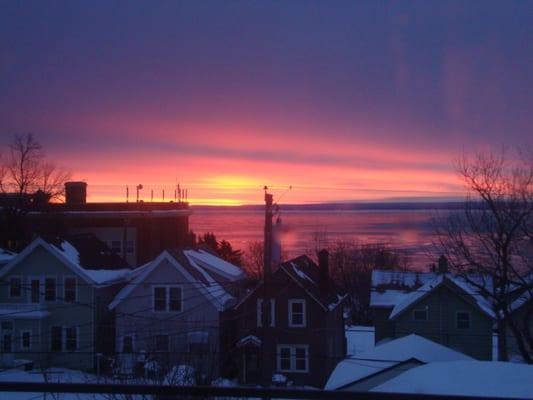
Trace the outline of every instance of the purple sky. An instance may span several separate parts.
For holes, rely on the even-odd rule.
[[[369,1],[141,1],[0,1],[0,132],[2,145],[16,133],[33,132],[56,161],[72,170],[76,179],[86,179],[93,199],[120,199],[126,184],[169,189],[178,181],[187,187],[194,203],[238,204],[262,201],[260,188],[265,184],[280,188],[295,186],[287,202],[339,201],[365,199],[456,197],[463,193],[451,163],[462,152],[502,146],[533,148],[533,1],[417,1],[405,2]]]

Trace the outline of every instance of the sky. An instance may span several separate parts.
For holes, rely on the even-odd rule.
[[[502,147],[533,148],[533,1],[250,1],[0,1],[0,146],[4,150],[15,134],[32,132],[56,164],[70,170],[74,179],[88,182],[89,201],[125,201],[126,188],[142,184],[141,199],[161,198],[163,188],[171,198],[177,183],[188,189],[188,200],[193,204],[237,205],[263,202],[263,185],[287,203],[444,200],[462,198],[465,189],[454,170],[454,161],[460,154]]]

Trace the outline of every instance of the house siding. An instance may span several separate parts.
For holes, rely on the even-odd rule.
[[[220,369],[220,314],[218,310],[193,283],[189,282],[168,260],[163,259],[159,265],[123,300],[115,307],[116,329],[116,349],[119,354],[119,359],[122,351],[122,338],[127,335],[134,335],[134,352],[145,352],[165,366],[171,366],[181,364],[193,365],[201,373],[208,377],[217,376]],[[182,312],[153,312],[153,285],[180,285],[183,292]],[[208,332],[208,353],[193,355],[189,353],[189,343],[188,334],[195,332]],[[154,339],[156,335],[169,335],[169,352],[159,352],[155,350]]]
[[[66,303],[62,300],[63,296],[63,276],[73,277],[75,273],[61,261],[39,245],[10,271],[2,279],[6,284],[11,276],[22,276],[23,282],[22,297],[17,299],[9,298],[9,288],[7,284],[2,285],[0,291],[0,302],[2,306],[13,308],[15,313],[30,310],[51,312],[48,317],[41,319],[21,319],[14,314],[13,323],[14,350],[13,357],[32,360],[39,366],[52,366],[83,369],[88,370],[93,368],[95,351],[93,337],[94,321],[93,287],[77,277],[77,303]],[[78,327],[78,351],[51,352],[50,336],[51,326]],[[56,301],[46,301],[42,296],[40,304],[30,304],[30,278],[38,278],[52,277],[56,278]],[[32,351],[23,351],[18,347],[21,333],[25,330],[31,330],[38,333],[32,337]],[[4,316],[3,321],[10,320]]]
[[[402,337],[413,333],[454,349],[477,359],[492,360],[492,319],[484,314],[476,307],[466,300],[458,293],[445,286],[438,288],[433,292],[407,309],[394,320],[394,332],[393,337]],[[466,311],[471,314],[470,328],[466,329],[456,328],[456,315],[457,311]],[[414,321],[413,316],[413,309],[428,309],[428,321]]]
[[[259,352],[261,363],[261,381],[270,383],[273,373],[281,373],[286,376],[297,385],[306,385],[323,388],[329,375],[336,365],[346,355],[346,342],[344,334],[344,324],[342,312],[342,305],[331,311],[327,311],[320,305],[302,288],[291,279],[278,270],[265,287],[264,285],[258,288],[239,305],[235,312],[238,323],[238,339],[251,335],[258,337],[262,342]],[[283,372],[277,370],[277,351],[278,345],[308,345],[308,372]],[[257,327],[257,299],[275,299],[275,327]],[[289,308],[288,304],[290,299],[306,299],[306,327],[289,327]],[[235,353],[233,358],[239,360],[239,349],[234,348]],[[241,363],[239,379],[243,382],[243,367]]]

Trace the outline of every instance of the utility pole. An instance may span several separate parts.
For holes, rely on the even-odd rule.
[[[271,342],[269,339],[271,314],[269,293],[268,286],[270,283],[272,264],[272,237],[273,195],[267,192],[268,188],[266,185],[264,188],[265,193],[264,197],[265,203],[264,245],[263,292],[263,296],[261,310],[263,338],[262,348],[263,352],[262,357],[262,377],[263,385],[268,387],[271,382],[272,361],[273,353],[271,347]]]

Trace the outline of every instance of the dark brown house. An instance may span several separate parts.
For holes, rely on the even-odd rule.
[[[319,267],[308,256],[301,256],[283,263],[234,307],[233,311],[237,326],[235,339],[232,348],[232,358],[236,361],[240,382],[246,384],[258,384],[269,385],[283,379],[282,375],[297,385],[307,385],[322,388],[335,365],[345,357],[346,349],[343,314],[343,296],[338,292],[329,276],[328,265],[328,252],[322,251],[319,256]]]
[[[180,201],[176,202],[86,202],[86,196],[87,184],[83,182],[66,182],[66,203],[44,203],[27,214],[33,235],[52,235],[61,236],[77,234],[92,234],[108,245],[109,248],[133,266],[139,266],[153,259],[165,249],[191,245],[193,241],[192,236],[189,231],[189,217],[191,213],[188,203]]]

